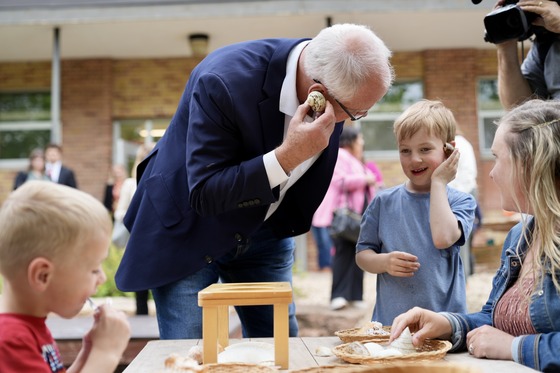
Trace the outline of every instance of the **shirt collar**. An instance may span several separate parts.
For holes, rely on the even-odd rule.
[[[294,48],[293,48],[288,57],[286,68],[286,75],[283,82],[280,95],[279,110],[284,114],[293,117],[300,103],[297,97],[296,81],[298,61],[303,50],[311,40],[307,40],[300,43]]]

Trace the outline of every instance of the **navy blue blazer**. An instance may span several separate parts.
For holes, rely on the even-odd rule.
[[[59,178],[57,183],[60,184],[66,185],[74,188],[78,188],[78,187],[74,172],[69,168],[62,166],[60,171]]]
[[[249,237],[261,227],[270,205],[279,199],[279,187],[271,189],[263,162],[263,155],[279,146],[283,140],[285,115],[279,111],[279,100],[289,52],[304,39],[269,39],[239,43],[222,48],[210,54],[195,68],[190,76],[176,112],[164,136],[137,170],[139,184],[124,220],[131,235],[116,275],[117,286],[124,291],[134,291],[158,287],[178,280],[197,271],[240,245],[247,244]],[[313,214],[323,198],[329,185],[337,157],[342,122],[337,124],[328,146],[311,168],[289,189],[279,207],[266,223],[278,237],[287,237],[301,234],[309,230]]]

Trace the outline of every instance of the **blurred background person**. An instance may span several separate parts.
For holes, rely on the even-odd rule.
[[[154,143],[146,143],[139,146],[137,150],[135,160],[131,172],[131,177],[125,179],[122,184],[114,213],[114,233],[123,228],[128,238],[129,234],[124,226],[123,219],[125,215],[137,187],[137,182],[136,178],[137,172],[137,168],[140,162],[146,158],[155,145]],[[135,291],[136,307],[136,315],[148,315],[148,306],[149,290]],[[121,245],[124,249],[127,240],[126,238]],[[113,242],[117,241],[114,234]]]
[[[78,187],[75,175],[72,169],[65,167],[62,163],[62,148],[59,144],[49,143],[45,148],[46,169],[46,173],[50,180],[54,182],[76,188]]]
[[[459,150],[460,154],[456,176],[448,185],[453,188],[465,193],[470,194],[477,200],[478,191],[477,182],[477,166],[476,157],[472,145],[463,135],[458,126],[455,138],[455,147]],[[461,247],[460,254],[466,278],[474,273],[474,260],[471,248],[472,238],[476,227],[480,226],[482,217],[478,208],[477,222],[468,238],[465,239],[465,244]]]
[[[378,191],[384,188],[384,183],[383,176],[381,170],[376,163],[372,160],[364,162],[366,166],[374,175],[376,179],[376,183],[375,187],[376,191]]]
[[[339,140],[339,152],[333,175],[324,203],[331,206],[330,211],[331,220],[333,210],[346,206],[361,215],[375,194],[376,180],[374,174],[363,164],[363,154],[364,140],[359,128],[345,124]],[[333,238],[335,252],[332,262],[333,279],[331,293],[331,309],[336,310],[342,309],[349,304],[359,308],[363,307],[363,281],[364,273],[355,263],[356,243],[342,238]]]
[[[42,149],[34,149],[30,154],[29,159],[29,163],[26,171],[22,171],[18,172],[15,179],[13,188],[14,190],[21,186],[24,182],[31,180],[50,180],[45,172],[45,162],[44,153]]]
[[[103,203],[114,219],[114,213],[116,209],[124,182],[128,178],[128,173],[124,165],[120,164],[116,164],[111,167],[111,169],[106,185]]]
[[[328,202],[332,200],[325,198],[313,216],[311,230],[315,242],[317,247],[317,263],[319,271],[331,271],[331,266],[332,256],[334,249],[332,241],[328,231],[328,228],[332,222],[333,214],[331,203]],[[326,194],[330,194],[328,190]]]

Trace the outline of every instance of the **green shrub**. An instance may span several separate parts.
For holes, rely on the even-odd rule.
[[[109,249],[109,253],[107,258],[102,264],[103,269],[107,278],[106,282],[99,286],[95,297],[120,297],[124,296],[128,297],[132,297],[134,293],[126,293],[121,291],[116,287],[115,280],[115,275],[124,253],[124,249],[120,249],[113,245]]]

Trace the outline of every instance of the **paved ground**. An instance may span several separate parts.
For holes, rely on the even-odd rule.
[[[320,306],[329,307],[332,276],[331,272],[303,272],[294,274],[293,285],[294,297],[297,305],[308,306]],[[469,311],[478,311],[486,300],[491,288],[491,281],[494,273],[486,272],[479,272],[469,277],[467,284],[467,299]],[[113,306],[123,310],[128,314],[133,315],[135,311],[134,297],[127,298],[119,297],[117,298],[93,298],[95,303],[100,304],[108,301],[112,302]],[[375,298],[375,275],[370,274],[366,274],[364,282],[364,300],[367,305],[367,310],[372,312]],[[81,315],[91,315],[92,309],[87,303],[82,311]],[[153,301],[149,301],[149,305],[150,315],[155,315],[155,307]]]

